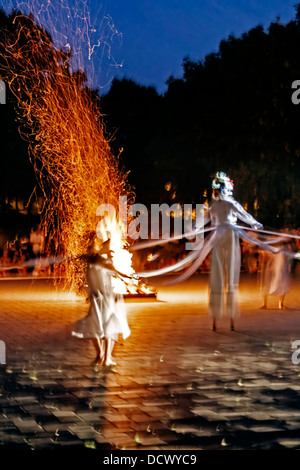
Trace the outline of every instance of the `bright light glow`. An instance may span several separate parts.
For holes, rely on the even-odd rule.
[[[96,229],[96,211],[99,204],[108,203],[117,208],[120,195],[132,196],[126,185],[126,174],[119,167],[118,159],[112,153],[104,131],[98,98],[93,91],[86,87],[86,75],[80,70],[74,72],[70,64],[71,58],[70,49],[59,49],[54,46],[50,36],[35,22],[35,18],[22,15],[12,14],[7,26],[7,32],[4,36],[4,43],[0,44],[1,63],[0,76],[8,85],[18,104],[17,110],[22,136],[28,141],[31,160],[45,201],[41,224],[47,244],[47,254],[69,257],[70,262],[53,267],[63,281],[64,285],[77,292],[85,291],[85,263],[77,257],[87,252],[88,242],[87,233]],[[118,256],[131,256],[120,252],[123,244],[117,248],[117,242],[113,240],[116,260]],[[47,8],[52,15],[57,14],[56,9]],[[125,262],[130,266],[129,259]]]
[[[154,291],[136,279],[131,277],[134,272],[132,265],[132,254],[127,250],[128,244],[122,237],[122,233],[125,233],[115,217],[111,215],[112,216],[106,216],[104,225],[99,224],[97,234],[99,238],[105,241],[107,234],[109,234],[110,242],[110,249],[113,251],[112,256],[113,264],[117,271],[128,276],[125,282],[119,278],[113,278],[113,287],[116,292],[122,294],[133,294],[140,293],[149,294]]]

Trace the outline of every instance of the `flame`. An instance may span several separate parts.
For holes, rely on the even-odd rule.
[[[8,18],[5,33],[0,43],[0,76],[8,85],[16,101],[21,135],[28,141],[30,156],[44,200],[44,205],[41,218],[41,227],[46,239],[46,254],[66,257],[71,261],[54,267],[54,273],[59,275],[65,288],[79,294],[85,291],[85,263],[77,258],[86,252],[88,245],[87,233],[95,231],[97,222],[96,215],[98,206],[103,203],[118,207],[120,195],[126,195],[129,201],[133,202],[134,196],[127,182],[127,175],[120,166],[117,157],[112,154],[100,112],[101,104],[98,95],[87,86],[90,78],[83,72],[81,59],[84,49],[88,48],[88,59],[104,44],[111,58],[109,40],[90,42],[90,18],[85,1],[76,0],[73,12],[66,0],[59,2],[58,8],[54,8],[50,1],[46,4],[33,1],[29,4],[35,16],[12,12]],[[109,232],[114,266],[120,272],[128,276],[128,280],[114,279],[114,289],[120,293],[152,293],[153,291],[138,280],[130,277],[134,272],[132,265],[132,254],[127,250],[128,242],[123,237],[117,214],[107,221],[106,232],[99,235],[105,241]],[[69,48],[67,25],[68,21],[76,33],[73,49]],[[68,19],[62,23],[67,30],[59,31],[55,19],[60,15],[59,6]],[[115,37],[117,32],[109,20],[109,34]],[[83,23],[79,28],[76,24],[79,18]],[[42,28],[45,23],[51,35]],[[72,12],[77,20],[72,24]],[[52,36],[57,40],[54,44]]]
[[[99,224],[98,226],[97,235],[100,240],[105,241],[109,235],[110,243],[110,248],[112,251],[112,258],[113,264],[117,271],[129,277],[127,278],[113,278],[113,287],[115,292],[121,294],[135,294],[139,293],[148,294],[154,293],[152,289],[132,276],[135,272],[132,266],[132,254],[128,250],[128,242],[123,237],[124,230],[117,218],[112,215],[107,215],[105,219],[105,224]]]
[[[88,244],[87,233],[96,230],[96,211],[99,204],[106,203],[118,208],[119,196],[123,194],[133,197],[132,193],[126,182],[127,175],[119,166],[118,158],[112,154],[103,124],[99,98],[96,93],[86,86],[87,75],[81,70],[73,71],[71,64],[71,51],[64,51],[55,47],[49,34],[37,24],[33,17],[13,12],[8,18],[5,33],[0,43],[0,76],[8,85],[15,99],[21,134],[28,142],[30,156],[38,182],[44,196],[44,205],[40,223],[46,239],[46,254],[67,257],[70,261],[64,265],[56,265],[53,272],[59,275],[64,287],[79,293],[85,291],[85,263],[77,258],[87,251]],[[130,263],[117,229],[112,231],[112,242],[118,267],[123,268],[125,263],[128,274]],[[122,258],[122,266],[118,266]]]

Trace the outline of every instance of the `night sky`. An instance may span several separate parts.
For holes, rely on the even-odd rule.
[[[262,1],[254,0],[131,0],[107,0],[106,8],[114,20],[118,28],[123,33],[123,44],[118,56],[123,58],[124,64],[118,76],[124,76],[144,85],[152,85],[161,93],[166,89],[165,82],[171,76],[182,77],[182,61],[185,56],[193,60],[202,60],[208,53],[217,52],[220,41],[227,38],[231,34],[238,36],[259,24],[267,28],[279,15],[281,23],[286,23],[295,17],[295,0],[268,0]]]
[[[106,93],[114,77],[131,79],[140,85],[154,86],[159,93],[166,91],[166,82],[171,75],[177,78],[182,77],[182,63],[184,56],[196,61],[203,59],[210,52],[217,52],[220,41],[232,34],[237,37],[259,24],[266,28],[279,17],[281,23],[286,23],[295,17],[295,6],[297,0],[180,0],[63,0],[51,0],[50,22],[48,17],[41,12],[40,6],[48,3],[41,0],[32,0],[28,2],[17,2],[13,0],[0,0],[0,4],[8,11],[19,3],[26,10],[25,4],[29,3],[38,14],[41,21],[54,36],[53,29],[62,32],[63,37],[58,36],[58,46],[60,41],[70,44],[74,50],[79,47],[80,40],[74,45],[74,32],[80,30],[84,39],[82,51],[84,66],[95,87],[99,87],[101,94]],[[92,46],[97,44],[100,37],[101,44],[92,55],[92,60],[88,60],[88,42]],[[85,35],[83,17],[88,20],[89,32]],[[69,10],[60,5],[69,5]]]

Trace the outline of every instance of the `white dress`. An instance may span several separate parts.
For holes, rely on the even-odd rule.
[[[212,225],[217,227],[220,236],[212,248],[210,276],[209,309],[212,317],[217,319],[223,315],[224,303],[226,314],[231,318],[235,317],[239,312],[238,290],[241,260],[241,254],[239,238],[239,231],[234,229],[237,219],[239,219],[255,228],[262,227],[250,214],[249,215],[239,203],[232,198],[216,200],[211,204],[210,211],[210,216]]]
[[[77,322],[73,330],[72,335],[82,338],[103,338],[117,340],[120,333],[125,340],[130,334],[130,330],[127,322],[127,318],[123,296],[121,294],[114,292],[112,284],[112,277],[114,272],[101,263],[89,262],[87,270],[87,277],[89,294],[90,306],[87,316]]]
[[[287,294],[289,290],[290,286],[289,261],[288,257],[283,253],[279,253],[263,252],[262,275],[262,280],[261,291],[262,295],[282,296]]]

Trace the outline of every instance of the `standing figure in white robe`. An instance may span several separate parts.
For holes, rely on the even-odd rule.
[[[213,330],[216,331],[216,321],[222,317],[225,303],[226,314],[231,319],[231,329],[234,330],[234,319],[239,313],[238,291],[241,261],[241,254],[238,230],[234,230],[237,218],[257,229],[263,227],[232,197],[233,183],[226,174],[222,172],[218,172],[212,184],[213,192],[212,196],[213,200],[210,209],[210,217],[212,225],[216,226],[220,229],[222,234],[212,248],[210,278],[209,310],[213,321]]]
[[[279,296],[279,309],[285,309],[285,297],[290,288],[290,261],[286,254],[281,252],[277,253],[267,252],[263,252],[262,270],[261,277],[261,292],[264,298],[264,303],[261,309],[267,309],[268,299],[269,296]]]
[[[87,275],[88,291],[90,306],[87,316],[77,322],[73,330],[72,335],[82,338],[93,339],[97,350],[97,356],[94,363],[99,363],[106,366],[115,365],[112,355],[114,345],[121,333],[125,340],[130,334],[130,330],[128,325],[123,295],[114,291],[112,278],[119,274],[115,269],[112,263],[111,252],[104,245],[100,253],[92,253],[87,256]]]

